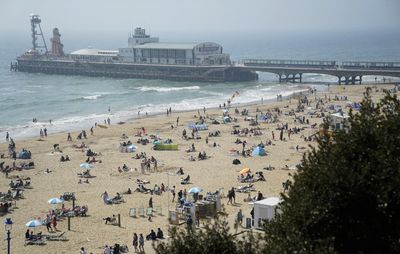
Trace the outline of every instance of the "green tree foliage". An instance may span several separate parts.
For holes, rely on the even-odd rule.
[[[273,220],[265,224],[265,236],[261,240],[250,233],[239,240],[229,232],[227,224],[224,220],[217,220],[203,230],[198,230],[191,234],[175,228],[170,231],[171,240],[153,246],[158,254],[168,253],[400,253],[400,102],[395,95],[387,94],[379,103],[373,103],[367,89],[360,113],[350,115],[351,130],[339,132],[332,136],[326,135],[319,138],[318,146],[305,155],[287,193],[282,195],[283,202],[280,206],[281,213]]]
[[[350,113],[351,132],[339,132],[331,138],[326,136],[319,139],[318,148],[314,149],[304,157],[298,172],[294,177],[289,192],[283,196],[284,201],[281,206],[282,213],[274,220],[266,225],[266,243],[265,252],[274,253],[400,253],[400,103],[396,96],[387,95],[381,102],[374,104],[367,89],[359,115]]]
[[[207,224],[204,228],[195,230],[191,233],[182,228],[178,228],[174,227],[170,229],[169,233],[171,237],[167,242],[163,242],[152,244],[158,254],[189,254],[205,254],[203,253],[212,254],[250,254],[257,253],[258,247],[258,242],[252,234],[246,234],[242,237],[235,236],[229,229],[228,224],[225,219],[218,217],[213,223]]]

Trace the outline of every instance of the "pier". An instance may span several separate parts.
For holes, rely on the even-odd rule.
[[[252,71],[273,73],[279,76],[279,82],[297,82],[301,83],[303,74],[324,74],[334,76],[338,78],[338,84],[361,84],[363,76],[373,76],[396,77],[400,77],[400,62],[379,62],[357,61],[346,61],[342,62],[330,61],[294,60],[286,60],[254,59],[244,59],[246,60],[241,60],[237,66],[240,66],[244,69]]]

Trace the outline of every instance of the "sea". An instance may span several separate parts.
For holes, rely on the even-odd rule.
[[[5,142],[6,131],[16,140],[38,136],[40,129],[47,128],[49,133],[87,129],[96,123],[103,124],[105,119],[110,118],[112,123],[131,120],[148,115],[163,113],[169,108],[173,110],[191,110],[220,106],[235,94],[232,104],[242,104],[276,99],[277,94],[284,96],[303,91],[309,86],[325,90],[328,84],[336,84],[338,78],[327,75],[311,74],[303,75],[303,84],[279,84],[275,74],[259,73],[259,80],[251,82],[206,83],[200,82],[177,82],[161,80],[127,79],[117,79],[92,77],[35,74],[10,71],[10,63],[30,47],[29,29],[25,33],[3,34],[0,43],[0,142]],[[365,32],[344,33],[340,35],[329,33],[306,34],[302,33],[284,34],[233,34],[194,35],[186,36],[179,34],[175,37],[169,33],[164,41],[174,42],[213,41],[223,44],[224,52],[230,53],[232,60],[237,61],[246,58],[275,59],[326,60],[343,61],[347,60],[386,61],[400,61],[400,33],[391,31]],[[62,39],[67,53],[82,48],[116,49],[126,45],[128,39],[126,35],[113,36],[93,35],[85,33],[73,36],[63,35]],[[375,77],[363,77],[364,82],[375,83]],[[383,77],[377,77],[378,81],[382,81]],[[32,122],[33,118],[37,118],[37,122]],[[400,81],[392,77],[392,81]]]

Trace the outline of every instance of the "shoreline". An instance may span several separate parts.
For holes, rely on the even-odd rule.
[[[110,117],[112,122],[111,126],[115,125],[119,125],[118,122],[130,123],[137,120],[160,116],[165,115],[165,111],[152,112],[147,115],[149,116],[142,116],[142,110],[140,117],[135,116],[131,110],[132,114],[126,117],[120,116],[116,123],[113,119],[113,114],[109,114],[105,113],[106,117]],[[19,129],[37,129],[37,134],[33,135],[27,135],[21,136],[16,138],[10,133],[10,137],[17,141],[31,140],[32,139],[38,138],[39,129],[52,127],[52,125],[46,122],[41,122],[44,124],[37,127],[35,126],[30,126],[26,125]],[[88,129],[92,126],[94,127],[94,123],[90,126],[82,127],[78,124],[70,129],[64,129],[62,128],[56,131],[52,132],[51,129],[48,129],[48,136],[63,133],[69,133],[67,132],[75,133],[81,130]],[[297,93],[306,92],[310,87],[315,86],[319,86],[326,87],[326,84],[321,84],[317,85],[312,84],[308,85],[302,85],[297,89],[289,94],[282,97],[283,101]],[[252,101],[241,103],[231,103],[230,107],[239,107],[250,106],[258,104],[262,100],[260,99]],[[178,110],[173,109],[173,113],[184,113],[202,111],[203,107],[199,108]],[[277,100],[272,98],[263,100],[264,104],[268,104],[272,103]],[[206,107],[207,110],[214,110],[220,107],[216,106],[214,107]],[[7,130],[0,130],[0,135],[1,133],[3,137],[6,134]],[[0,143],[6,143],[5,139],[0,138]],[[124,110],[122,111],[116,111],[119,112],[126,112],[130,110]],[[97,124],[103,124],[103,122],[97,122]]]

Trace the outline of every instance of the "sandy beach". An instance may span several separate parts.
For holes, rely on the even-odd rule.
[[[229,189],[243,185],[237,178],[241,169],[248,167],[252,173],[262,171],[267,181],[254,182],[255,192],[250,193],[254,197],[259,190],[265,197],[277,197],[283,191],[282,183],[290,178],[289,174],[295,172],[294,168],[301,160],[304,153],[309,150],[309,145],[316,145],[315,141],[305,141],[304,137],[309,137],[318,132],[318,127],[324,119],[320,115],[320,109],[315,109],[317,98],[322,99],[324,109],[331,105],[340,105],[347,112],[346,101],[360,102],[367,85],[333,86],[324,91],[306,95],[310,103],[303,112],[297,112],[295,116],[288,113],[297,108],[298,98],[285,98],[281,101],[268,102],[237,106],[239,112],[248,109],[248,115],[236,114],[234,105],[229,110],[229,115],[238,121],[224,124],[221,120],[223,109],[211,109],[177,113],[178,109],[172,108],[172,113],[136,119],[123,124],[115,124],[111,115],[111,125],[106,128],[95,127],[93,135],[86,129],[87,139],[77,140],[78,132],[71,132],[73,141],[67,141],[67,133],[50,134],[49,136],[15,141],[17,154],[23,147],[32,153],[32,160],[16,160],[17,166],[22,162],[34,161],[35,168],[28,170],[12,170],[7,177],[3,173],[0,178],[0,192],[7,192],[12,179],[29,177],[33,188],[23,190],[23,198],[16,200],[16,207],[1,219],[12,218],[13,222],[11,247],[12,253],[78,253],[82,246],[90,253],[102,253],[104,245],[126,244],[133,254],[132,237],[134,232],[146,235],[153,229],[161,228],[168,236],[168,205],[172,211],[177,203],[171,202],[172,194],[164,191],[161,195],[153,195],[134,192],[129,195],[123,195],[124,203],[111,205],[105,205],[100,195],[106,191],[111,196],[125,192],[129,188],[133,191],[137,188],[136,179],[143,179],[151,181],[145,186],[152,189],[154,185],[176,186],[176,192],[194,187],[201,187],[204,194],[221,189],[226,196]],[[48,241],[42,246],[24,246],[26,223],[36,218],[45,219],[48,212],[56,206],[47,203],[50,198],[59,197],[65,192],[74,192],[77,199],[75,205],[88,205],[87,217],[71,217],[71,230],[67,231],[67,219],[59,220],[57,226],[58,232],[53,235],[64,232],[69,241]],[[79,166],[87,160],[86,148],[77,149],[72,146],[84,143],[92,150],[100,155],[95,158],[102,161],[94,163],[90,173],[96,177],[88,179],[89,183],[78,183],[79,179],[77,174],[83,171]],[[250,217],[251,205],[243,200],[248,194],[236,193],[236,205],[227,205],[228,198],[222,199],[231,227],[238,211],[242,208],[245,218]],[[156,214],[150,222],[146,217],[133,218],[129,216],[129,208],[146,208],[151,196],[155,207],[161,207],[162,215]],[[199,113],[204,118],[209,130],[198,131],[197,136],[202,139],[188,140],[182,139],[182,133],[185,128],[190,138],[192,133],[187,124],[199,121]],[[245,149],[251,149],[261,143],[266,144],[271,140],[271,145],[265,146],[267,156],[252,156],[244,157],[240,154],[244,145],[234,143],[238,139],[247,142]],[[176,151],[154,151],[150,134],[155,135],[163,141],[169,139],[180,148]],[[148,158],[154,157],[157,161],[157,169],[141,173],[141,159],[134,159],[135,154],[145,152]],[[244,118],[258,116],[269,111],[278,118],[276,122],[269,122],[258,119],[258,125],[252,126]],[[119,152],[120,143],[129,140],[137,147],[136,152],[130,153]],[[118,214],[121,214],[121,227],[105,224],[103,218]],[[283,132],[284,140],[280,141],[280,131],[276,129],[285,124],[290,128],[301,128],[297,134],[293,133],[288,138],[288,131]],[[4,165],[12,166],[13,160],[8,157],[8,143],[0,143],[0,154],[5,154]],[[143,127],[151,144],[146,145],[138,144],[136,135]],[[251,131],[246,135],[232,135],[234,125],[238,130],[256,128],[262,135],[255,135]],[[383,97],[382,88],[393,88],[393,85],[379,85],[377,90],[373,89],[372,96],[376,99]],[[182,166],[185,176],[190,175],[190,184],[184,185],[180,184],[182,176],[174,174]],[[145,253],[154,253],[150,241],[145,241]],[[205,160],[197,160],[198,153],[205,151],[209,158]],[[45,226],[40,226],[33,229],[34,233],[42,232],[48,234]],[[208,137],[208,145],[205,140],[208,134],[217,131],[221,132],[219,137]],[[131,169],[127,172],[118,172],[118,168],[125,164]],[[70,161],[60,162],[61,155],[69,155]],[[308,122],[301,124],[295,117],[304,117]],[[186,153],[193,143],[197,152]],[[65,208],[71,208],[72,201],[65,201]],[[53,144],[58,144],[62,153],[54,150]],[[238,158],[242,164],[235,165],[231,162]],[[221,124],[212,124],[213,119],[220,119]],[[6,244],[1,244],[1,251],[6,251]],[[274,167],[274,170],[263,170],[268,166]],[[191,154],[196,161],[189,161]],[[336,96],[343,100],[335,101]],[[279,107],[280,114],[274,110]],[[180,123],[176,126],[178,116]],[[124,133],[128,138],[122,139]],[[274,131],[275,140],[271,137]]]

